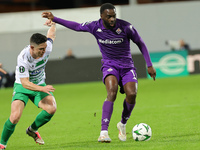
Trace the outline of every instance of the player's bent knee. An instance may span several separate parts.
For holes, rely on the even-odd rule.
[[[136,102],[136,97],[137,93],[135,92],[130,92],[132,93],[128,93],[126,96],[126,99],[129,104],[135,104]]]
[[[57,109],[57,107],[56,106],[52,106],[51,111],[50,115],[51,114],[55,114],[55,113]]]
[[[49,114],[53,114],[51,115],[55,114],[56,110],[57,110],[57,106],[55,105],[49,105],[46,109],[48,110],[46,110]]]
[[[131,92],[129,92],[126,96],[131,99],[135,99],[137,94],[137,92],[133,91]]]
[[[22,116],[18,113],[14,113],[10,115],[10,119],[11,123],[16,124],[18,123],[21,117]]]
[[[116,98],[117,94],[117,92],[109,92],[107,96],[107,100],[112,101],[114,102]]]

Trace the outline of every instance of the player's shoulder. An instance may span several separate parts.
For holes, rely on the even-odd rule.
[[[29,63],[33,61],[33,57],[31,57],[30,53],[29,49],[30,51],[30,45],[27,45],[19,54],[17,58],[17,63],[20,64],[25,64],[29,62]]]
[[[117,22],[121,27],[123,29],[127,32],[133,31],[135,29],[133,25],[129,22],[121,19],[117,19]]]
[[[87,21],[85,22],[84,22],[80,25],[83,26],[95,26],[96,25],[98,21]]]
[[[85,22],[81,24],[83,28],[84,28],[88,29],[86,30],[93,34],[95,33],[93,32],[97,30],[96,29],[100,27],[100,25],[99,20],[95,21],[91,21]]]
[[[120,24],[122,26],[130,26],[132,24],[127,21],[120,19],[116,18],[118,19],[116,20],[118,24]]]
[[[30,45],[28,45],[19,53],[18,58],[19,59],[23,59],[23,60],[27,58],[28,57],[24,57],[28,55],[30,47]]]

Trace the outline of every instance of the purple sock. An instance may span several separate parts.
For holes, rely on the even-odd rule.
[[[110,121],[113,110],[113,102],[109,101],[104,101],[104,103],[102,108],[102,112],[101,127],[101,131],[104,130],[108,130],[108,128]]]
[[[126,124],[127,120],[128,120],[135,105],[136,104],[130,104],[125,101],[127,100],[124,100],[123,107],[125,109],[123,109],[121,122],[124,124]]]

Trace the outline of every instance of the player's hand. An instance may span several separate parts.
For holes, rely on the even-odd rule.
[[[43,18],[46,18],[51,20],[52,22],[54,18],[54,15],[50,12],[43,12],[42,15]]]
[[[148,73],[151,77],[151,79],[152,77],[155,82],[156,72],[156,71],[153,66],[149,67],[148,68]]]
[[[49,26],[55,25],[55,22],[52,22],[52,21],[48,19],[47,21],[46,19],[46,23],[45,21],[44,25]]]
[[[51,95],[50,92],[54,92],[55,91],[55,87],[54,89],[52,85],[47,85],[43,87],[42,92],[44,92]]]

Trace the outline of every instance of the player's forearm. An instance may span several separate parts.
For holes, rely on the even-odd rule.
[[[66,20],[59,18],[58,18],[54,16],[53,22],[57,23],[64,26],[68,28],[76,31],[80,31],[80,27],[82,25],[76,22]]]
[[[21,80],[22,86],[27,89],[34,91],[42,91],[42,89],[43,87],[35,84],[29,81],[25,80]]]
[[[0,72],[5,73],[3,74],[7,74],[7,72],[1,68],[0,67]]]
[[[144,43],[140,43],[139,45],[138,43],[138,46],[141,52],[142,53],[147,65],[147,67],[153,66],[152,65],[152,64],[149,53],[145,44]]]
[[[52,39],[54,42],[54,40],[56,36],[56,27],[55,23],[53,23],[47,33],[47,37]]]

